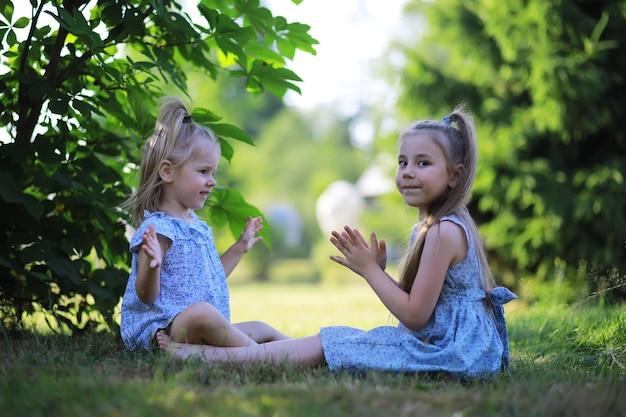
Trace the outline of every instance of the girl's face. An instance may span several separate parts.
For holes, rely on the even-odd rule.
[[[164,212],[172,216],[179,217],[184,219],[188,218],[188,210],[197,210],[201,209],[216,183],[214,176],[220,159],[220,150],[218,145],[205,140],[203,145],[198,148],[191,158],[171,173],[169,181],[165,181],[164,193],[161,206]]]
[[[407,205],[420,209],[420,214],[426,214],[431,204],[439,198],[446,189],[454,187],[458,175],[450,175],[446,158],[442,149],[429,133],[425,132],[406,136],[401,140],[398,157],[398,165],[396,175],[396,184]]]

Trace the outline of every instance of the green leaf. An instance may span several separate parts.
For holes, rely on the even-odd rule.
[[[134,114],[134,118],[137,124],[138,128],[141,132],[149,132],[154,125],[154,118],[151,113],[151,109],[153,106],[153,102],[142,88],[129,88],[127,91],[128,100]]]
[[[104,46],[102,40],[98,34],[92,30],[83,14],[78,9],[74,9],[73,13],[68,12],[65,8],[59,8],[59,17],[49,11],[45,11],[54,18],[66,29],[71,33],[82,39],[92,48],[99,49]]]
[[[282,38],[278,38],[276,42],[276,43],[281,54],[282,54],[292,59],[294,58],[296,50],[296,46],[293,43]]]
[[[36,152],[38,161],[45,164],[57,164],[61,162],[65,159],[65,154],[64,149],[59,149],[57,145],[51,140],[46,140],[40,139],[33,144],[33,148]]]
[[[193,110],[191,115],[193,120],[197,123],[202,124],[207,124],[221,120],[223,118],[207,109],[201,108],[197,108]]]
[[[251,76],[246,78],[246,84],[245,82],[246,90],[246,91],[257,94],[261,93],[264,91],[263,84],[256,78]]]
[[[15,33],[13,29],[9,29],[7,33],[6,40],[7,38],[7,44],[11,46],[15,45],[18,43],[16,34]]]
[[[284,57],[275,51],[264,46],[259,43],[255,42],[253,43],[249,43],[246,47],[246,51],[249,57],[271,64],[277,64],[281,66],[284,65],[285,61]]]
[[[142,36],[145,31],[144,23],[141,15],[137,13],[132,13],[126,12],[124,16],[122,24],[123,24],[125,30],[132,36]]]
[[[300,88],[286,80],[302,81],[294,72],[285,68],[276,68],[261,61],[255,61],[252,68],[249,73],[250,78],[257,79],[264,89],[266,89],[278,97],[282,97],[286,92],[288,88],[298,93],[301,93]]]
[[[206,19],[210,27],[214,27],[216,26],[219,13],[217,10],[210,8],[207,7],[203,4],[199,4],[198,9],[203,17]]]
[[[227,221],[230,231],[234,238],[238,238],[241,233],[244,229],[248,217],[263,217],[262,213],[255,207],[246,202],[242,195],[236,190],[229,188],[216,187],[213,190],[207,203],[209,209],[209,215],[213,223],[217,226],[223,226]],[[265,227],[260,231],[259,235],[263,237],[263,241],[269,246],[271,242],[269,234]]]
[[[44,208],[42,204],[33,196],[20,191],[11,173],[6,171],[0,171],[0,196],[6,203],[13,203],[22,204],[26,210],[33,218],[38,219],[43,215]]]
[[[229,124],[224,124],[208,123],[207,126],[208,127],[219,136],[231,138],[254,146],[255,145],[251,137],[242,130],[236,126]]]
[[[42,39],[47,37],[50,33],[52,29],[49,25],[45,25],[47,26],[37,27],[34,34],[35,38],[40,38]]]
[[[30,19],[26,17],[22,17],[17,20],[17,21],[13,23],[13,27],[20,29],[27,27],[30,21]]]
[[[287,25],[288,30],[288,34],[287,39],[293,43],[295,47],[303,51],[311,54],[316,56],[316,51],[312,45],[317,45],[320,43],[307,32],[310,30],[310,26],[305,24],[299,23],[294,22]]]
[[[214,36],[215,41],[224,54],[232,54],[236,56],[240,65],[245,68],[247,65],[247,55],[244,50],[244,46],[250,41],[254,41],[256,39],[256,35],[253,29],[249,27],[240,27],[237,23],[226,16],[220,15],[217,21],[216,30]]]
[[[82,115],[87,118],[91,117],[92,113],[98,113],[98,109],[87,102],[76,98],[72,101],[72,107],[76,110]]]
[[[67,114],[69,110],[69,105],[67,97],[60,97],[55,99],[51,99],[48,104],[48,108],[51,112],[62,116]]]
[[[54,275],[61,277],[68,278],[73,284],[81,284],[81,275],[79,267],[80,263],[69,260],[63,252],[59,251],[51,251],[46,254],[44,259],[49,268],[51,269]]]
[[[117,2],[108,2],[102,10],[102,16],[104,21],[108,24],[112,26],[116,26],[122,23],[122,5]]]
[[[234,155],[234,149],[227,140],[223,139],[222,137],[218,136],[218,141],[220,144],[221,152],[221,156],[225,159],[230,163],[231,162]]]
[[[12,20],[14,9],[13,2],[9,1],[5,2],[3,2],[3,4],[0,8],[0,14],[6,18],[6,20],[7,26]]]

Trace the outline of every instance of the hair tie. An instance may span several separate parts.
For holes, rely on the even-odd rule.
[[[443,117],[442,122],[446,124],[451,125],[452,121],[451,117],[449,116],[451,115],[447,115]]]
[[[185,123],[190,123],[192,122],[192,118],[191,115],[189,115],[185,116],[182,120],[182,123],[187,124]]]

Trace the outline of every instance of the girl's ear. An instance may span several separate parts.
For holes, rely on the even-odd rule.
[[[449,178],[448,186],[451,190],[453,188],[457,185],[459,178],[460,174],[463,168],[463,164],[457,164],[453,171],[450,173]]]
[[[173,181],[173,168],[172,163],[168,160],[163,160],[160,164],[158,169],[159,175],[161,179],[164,183],[169,183]]]

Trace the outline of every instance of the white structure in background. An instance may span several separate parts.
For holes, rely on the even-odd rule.
[[[366,169],[365,171],[358,180],[356,184],[356,188],[361,195],[366,198],[371,198],[380,196],[391,192],[395,187],[395,180],[389,178],[389,173],[384,170],[380,165],[373,165]]]
[[[382,167],[390,165],[385,157],[379,159],[366,170],[355,184],[342,180],[336,181],[330,184],[319,197],[316,203],[316,215],[318,223],[323,233],[328,235],[334,230],[342,230],[345,225],[360,227],[360,216],[366,206],[366,199],[376,197],[387,193],[393,190],[396,183]]]
[[[346,224],[354,227],[358,226],[359,217],[365,206],[365,199],[359,192],[356,186],[349,182],[344,180],[339,180],[330,184],[319,197],[316,203],[316,215],[318,223],[322,231],[325,235],[329,235],[334,230],[340,231]]]

